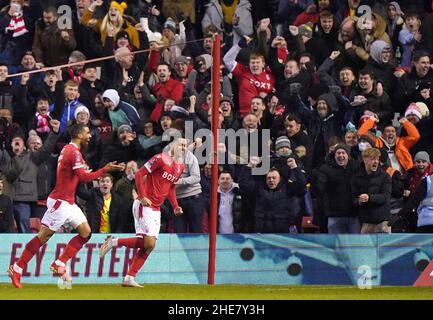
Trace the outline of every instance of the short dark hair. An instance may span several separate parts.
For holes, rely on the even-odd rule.
[[[356,75],[355,74],[355,73],[352,67],[348,66],[345,66],[341,68],[339,72],[346,70],[348,70],[352,72],[352,74]]]
[[[57,7],[51,6],[49,6],[42,11],[45,13],[51,13],[55,16],[58,16],[58,12],[56,8]]]
[[[417,62],[422,58],[426,56],[430,59],[431,58],[430,54],[426,51],[425,51],[419,50],[421,51],[415,51],[413,54],[413,59],[412,57],[413,62]]]
[[[170,65],[168,63],[164,62],[160,62],[157,64],[157,68],[158,67],[162,65],[167,66],[170,72],[172,71],[172,69]]]
[[[324,10],[319,13],[319,17],[320,19],[323,18],[330,18],[334,19],[334,17],[333,13],[328,10]]]
[[[285,119],[285,120],[290,121],[294,121],[298,124],[302,124],[302,121],[301,120],[297,115],[293,114],[288,114]]]
[[[98,180],[104,179],[105,178],[109,178],[111,181],[112,183],[114,180],[113,176],[109,173],[105,173],[101,175]]]
[[[229,174],[233,180],[233,177],[232,172],[231,172],[227,170],[222,170],[220,171],[219,172],[218,177],[219,177],[223,174]]]
[[[46,102],[50,103],[50,101],[49,97],[44,95],[41,95],[37,97],[36,100],[36,104],[40,101],[48,101]]]
[[[371,79],[375,79],[375,77],[373,71],[370,69],[363,69],[359,72],[359,76],[364,75],[369,75]]]
[[[253,99],[260,99],[263,105],[266,105],[266,103],[265,99],[259,96],[255,96],[251,98],[251,102]]]
[[[76,124],[71,127],[70,134],[72,139],[78,138],[78,136],[84,129],[88,127],[87,125],[83,124]]]

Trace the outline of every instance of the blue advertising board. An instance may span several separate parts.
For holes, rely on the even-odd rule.
[[[412,285],[433,255],[432,236],[424,234],[329,235],[305,234],[292,235],[284,234],[235,234],[217,236],[216,268],[215,284],[236,283],[240,284],[335,285],[359,285],[369,280],[372,285]],[[141,283],[168,283],[207,284],[208,250],[208,235],[161,234],[156,247],[137,276],[137,281]],[[74,283],[119,283],[129,267],[135,250],[126,248],[116,248],[106,255],[104,259],[100,259],[98,255],[99,248],[105,238],[104,234],[94,234],[92,238],[69,264],[70,272]],[[50,264],[58,257],[72,236],[71,234],[55,234],[31,261],[23,274],[22,283],[56,283],[57,279],[49,271]],[[32,238],[35,234],[1,234],[0,239],[0,272],[0,282],[8,282],[7,267],[18,259],[26,243]],[[131,235],[120,234],[115,237],[131,237]]]

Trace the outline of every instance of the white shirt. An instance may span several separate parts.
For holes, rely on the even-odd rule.
[[[218,228],[218,232],[227,234],[230,233],[234,233],[232,208],[233,200],[235,195],[232,191],[235,187],[239,187],[237,183],[233,183],[233,184],[229,191],[223,192],[218,186],[218,192],[220,195],[220,201],[218,210],[219,222]]]

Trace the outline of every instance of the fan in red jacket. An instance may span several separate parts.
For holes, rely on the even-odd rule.
[[[183,94],[184,88],[181,82],[178,81],[171,78],[171,73],[170,66],[165,63],[157,63],[157,59],[159,59],[159,55],[157,51],[151,51],[149,64],[152,71],[156,73],[159,80],[159,82],[152,87],[151,90],[157,101],[151,115],[151,120],[157,123],[163,111],[164,101],[169,98],[173,99],[177,105],[179,104]]]

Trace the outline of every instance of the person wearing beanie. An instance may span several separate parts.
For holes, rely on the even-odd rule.
[[[406,110],[404,114],[404,115],[409,121],[415,125],[420,121],[423,117],[421,113],[421,109],[415,104],[417,103],[411,103]]]
[[[188,82],[189,75],[192,69],[190,62],[188,57],[182,55],[182,56],[177,57],[174,59],[173,66],[172,66],[174,71],[172,75],[173,75],[173,78],[179,81],[186,87],[186,86]]]
[[[396,224],[397,222],[405,224],[407,231],[405,232],[428,233],[433,233],[433,207],[432,203],[433,199],[433,191],[432,187],[433,177],[433,171],[431,163],[429,162],[430,158],[426,152],[418,152],[415,156],[417,160],[411,176],[406,179],[406,187],[405,194],[408,198],[402,209],[392,223]]]
[[[404,180],[404,193],[405,201],[408,201],[416,192],[422,180],[425,180],[425,178],[433,174],[433,165],[430,161],[430,157],[428,153],[424,151],[420,151],[415,154],[414,160],[414,166],[408,172]],[[406,215],[405,220],[399,221],[399,225],[402,225],[406,232],[411,233],[415,233],[417,228],[417,216],[416,212],[411,212]]]
[[[83,156],[87,163],[90,168],[96,170],[99,166],[99,160],[101,156],[102,149],[102,145],[100,132],[96,126],[94,126],[90,120],[90,112],[87,107],[80,103],[75,109],[74,114],[74,119],[68,123],[67,129],[62,136],[58,144],[62,146],[65,145],[71,141],[71,131],[74,126],[78,124],[86,125],[89,129],[91,137],[88,144],[87,152],[84,153]]]
[[[278,156],[286,156],[284,157],[290,156],[291,153],[292,155],[291,145],[290,141],[287,136],[281,136],[277,138],[275,142],[275,154]]]
[[[327,162],[319,167],[316,173],[316,179],[313,180],[311,188],[323,202],[323,212],[321,212],[327,219],[326,225],[329,233],[334,234],[343,233],[358,234],[361,228],[358,214],[353,205],[351,187],[351,178],[358,169],[358,163],[353,161],[350,156],[350,148],[347,144],[339,143],[335,148],[332,156],[331,161]]]
[[[173,19],[169,17],[166,21],[163,26],[163,36],[165,36],[168,40],[176,34],[176,23]],[[173,33],[173,35],[171,36],[166,33],[169,31]],[[164,31],[165,29],[165,33]]]
[[[124,15],[124,12],[127,7],[126,2],[111,1],[108,12],[103,19],[96,19],[96,23],[93,27],[95,31],[100,35],[102,44],[105,45],[107,38],[113,38],[121,31],[126,31],[129,36],[130,42],[135,48],[140,48],[140,44],[139,35],[130,18]],[[87,26],[93,18],[93,14],[97,7],[103,4],[103,2],[95,1],[89,6],[91,7],[85,9],[81,18],[81,23]]]
[[[140,117],[135,107],[125,101],[121,101],[119,95],[116,90],[112,89],[108,89],[104,91],[102,96],[104,105],[107,109],[109,114],[110,122],[111,120],[113,130],[116,130],[119,126],[123,124],[128,124],[134,128],[134,132],[138,130],[140,126]]]
[[[413,156],[420,151],[426,151],[429,155],[433,156],[433,145],[431,137],[433,136],[433,117],[429,117],[429,110],[425,103],[419,102],[414,103],[412,102],[407,108],[405,112],[405,116],[417,129],[420,135],[419,141],[412,147],[410,151]]]

